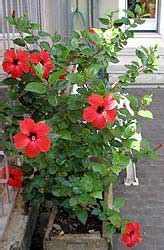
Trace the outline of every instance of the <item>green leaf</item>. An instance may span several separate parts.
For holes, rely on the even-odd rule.
[[[50,34],[46,32],[42,31],[40,31],[39,30],[38,35],[42,37],[50,36]]]
[[[84,80],[84,75],[81,73],[71,73],[67,75],[69,81],[73,83],[77,83],[78,84],[83,82]]]
[[[96,215],[96,216],[100,214],[101,212],[100,208],[94,208],[91,213],[91,214]]]
[[[114,212],[114,213],[111,217],[110,215],[110,220],[113,225],[118,228],[120,228],[122,220],[121,217],[120,213],[116,212]]]
[[[102,24],[107,25],[109,25],[109,19],[105,18],[99,18],[99,20]]]
[[[55,34],[52,38],[53,42],[55,43],[60,41],[61,39],[61,35],[59,34]]]
[[[40,188],[45,186],[45,180],[40,176],[38,176],[35,180],[33,184],[34,187],[39,188]]]
[[[112,56],[110,58],[110,62],[114,63],[118,63],[119,61],[120,60],[116,57]]]
[[[91,192],[91,196],[98,199],[103,199],[102,191],[96,191],[92,193]]]
[[[49,43],[45,41],[41,41],[40,44],[41,48],[47,51],[51,51],[49,50],[51,49]]]
[[[93,162],[92,162],[89,164],[92,168],[93,172],[98,173],[102,173],[106,172],[107,168],[106,164],[99,163]]]
[[[84,191],[88,192],[92,192],[93,188],[93,182],[92,177],[86,174],[81,178],[81,187],[82,187]]]
[[[57,101],[57,97],[55,96],[49,96],[48,99],[48,103],[54,107],[56,106],[58,102]]]
[[[137,114],[142,117],[149,118],[149,119],[153,119],[153,115],[151,111],[147,110],[139,110]]]
[[[140,141],[136,140],[133,140],[131,143],[131,147],[129,148],[136,150],[136,151],[140,151]]]
[[[139,105],[138,100],[135,96],[131,95],[128,95],[127,97],[130,102],[130,105],[133,110],[137,110],[137,109]]]
[[[30,24],[32,29],[35,30],[41,29],[40,28],[40,24],[36,23],[32,23]]]
[[[70,205],[71,206],[76,206],[78,203],[78,198],[76,197],[72,197],[72,199],[71,197],[69,201]]]
[[[124,168],[119,166],[113,166],[112,169],[113,173],[114,173],[118,176],[120,173]]]
[[[117,27],[118,27],[122,26],[124,22],[123,21],[121,17],[120,19],[116,19],[114,22],[114,26]]]
[[[107,224],[106,231],[107,229],[107,233],[110,237],[111,236],[116,233],[116,227],[115,226],[111,224]]]
[[[141,13],[142,15],[142,9],[139,4],[136,4],[135,7],[134,11],[135,13],[140,15]]]
[[[88,218],[88,212],[85,210],[78,210],[80,211],[76,211],[77,218],[85,225]]]
[[[61,139],[67,140],[71,140],[71,133],[67,130],[61,130],[56,134],[59,135]]]
[[[31,82],[27,84],[25,88],[26,91],[32,92],[40,94],[45,94],[46,92],[46,87],[43,83],[39,82]]]
[[[117,198],[114,200],[114,204],[115,208],[119,209],[125,205],[125,200],[122,198]]]
[[[123,11],[126,13],[129,18],[135,18],[135,16],[133,12],[128,9]]]
[[[83,103],[80,99],[79,96],[72,95],[68,100],[68,104],[67,102],[68,106],[68,110],[78,110],[82,108],[83,107]]]
[[[147,56],[140,50],[136,49],[136,53],[137,57],[141,59],[142,63],[145,64],[147,60]]]
[[[71,41],[71,45],[75,48],[77,48],[79,44],[77,39],[75,38],[74,37]]]
[[[34,44],[35,43],[37,39],[33,36],[27,36],[23,39],[29,44]]]
[[[94,53],[93,52],[91,48],[86,47],[82,49],[81,52],[82,54],[89,57],[90,56]]]
[[[15,25],[16,24],[16,20],[10,16],[6,16],[5,18],[9,23],[11,25]]]
[[[146,106],[148,106],[152,103],[152,99],[153,95],[152,94],[148,94],[144,96],[143,96],[141,100],[141,103]]]
[[[86,204],[90,201],[90,197],[87,193],[83,193],[79,195],[79,203],[82,204]]]
[[[48,81],[50,83],[52,83],[56,81],[57,79],[58,81],[59,75],[60,77],[63,73],[63,70],[61,69],[59,70],[54,72],[50,74]]]
[[[43,65],[40,63],[38,63],[35,67],[35,71],[37,76],[40,78],[42,78],[43,75],[45,70]]]
[[[57,169],[55,165],[53,166],[52,166],[48,169],[49,173],[49,174],[54,175],[57,171]]]
[[[22,47],[26,46],[25,45],[25,41],[24,40],[20,38],[17,38],[13,40],[14,44],[18,45]]]

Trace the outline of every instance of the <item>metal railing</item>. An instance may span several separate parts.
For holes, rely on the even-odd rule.
[[[5,17],[6,16],[11,16],[14,10],[16,18],[17,17],[21,17],[25,12],[33,22],[41,23],[41,19],[40,0],[0,0],[0,7],[1,5],[0,12],[0,50],[4,50],[13,46],[12,41],[12,39],[18,35],[13,27],[6,22]]]

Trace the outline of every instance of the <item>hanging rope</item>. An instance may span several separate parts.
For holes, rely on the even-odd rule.
[[[87,29],[87,25],[85,20],[84,15],[79,9],[79,2],[80,1],[76,0],[76,7],[74,12],[72,12],[71,25],[71,36],[73,31],[74,31],[74,26],[75,18],[78,17],[80,18],[83,25],[84,29]]]

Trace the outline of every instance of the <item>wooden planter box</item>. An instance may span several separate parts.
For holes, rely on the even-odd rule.
[[[59,237],[55,237],[50,240],[47,240],[44,245],[44,250],[106,250],[110,249],[106,240],[99,235],[95,234],[66,234],[63,236]]]
[[[65,234],[62,236],[54,236],[50,237],[51,230],[54,223],[57,209],[54,207],[52,210],[49,220],[49,221],[45,235],[43,246],[44,246],[44,250],[110,250],[112,249],[111,244],[111,239],[110,239],[106,236],[105,229],[105,225],[103,225],[103,233],[104,237],[101,237],[101,235],[96,233],[86,234]],[[105,199],[107,200],[108,206],[112,207],[111,206],[112,196],[112,187],[109,187],[109,192],[105,194]]]

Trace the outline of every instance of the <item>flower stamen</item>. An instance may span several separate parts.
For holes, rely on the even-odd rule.
[[[97,113],[101,113],[100,114],[104,111],[104,107],[102,106],[98,106],[97,111]]]
[[[36,139],[35,135],[34,137],[33,135],[31,138],[32,141],[35,141]]]

